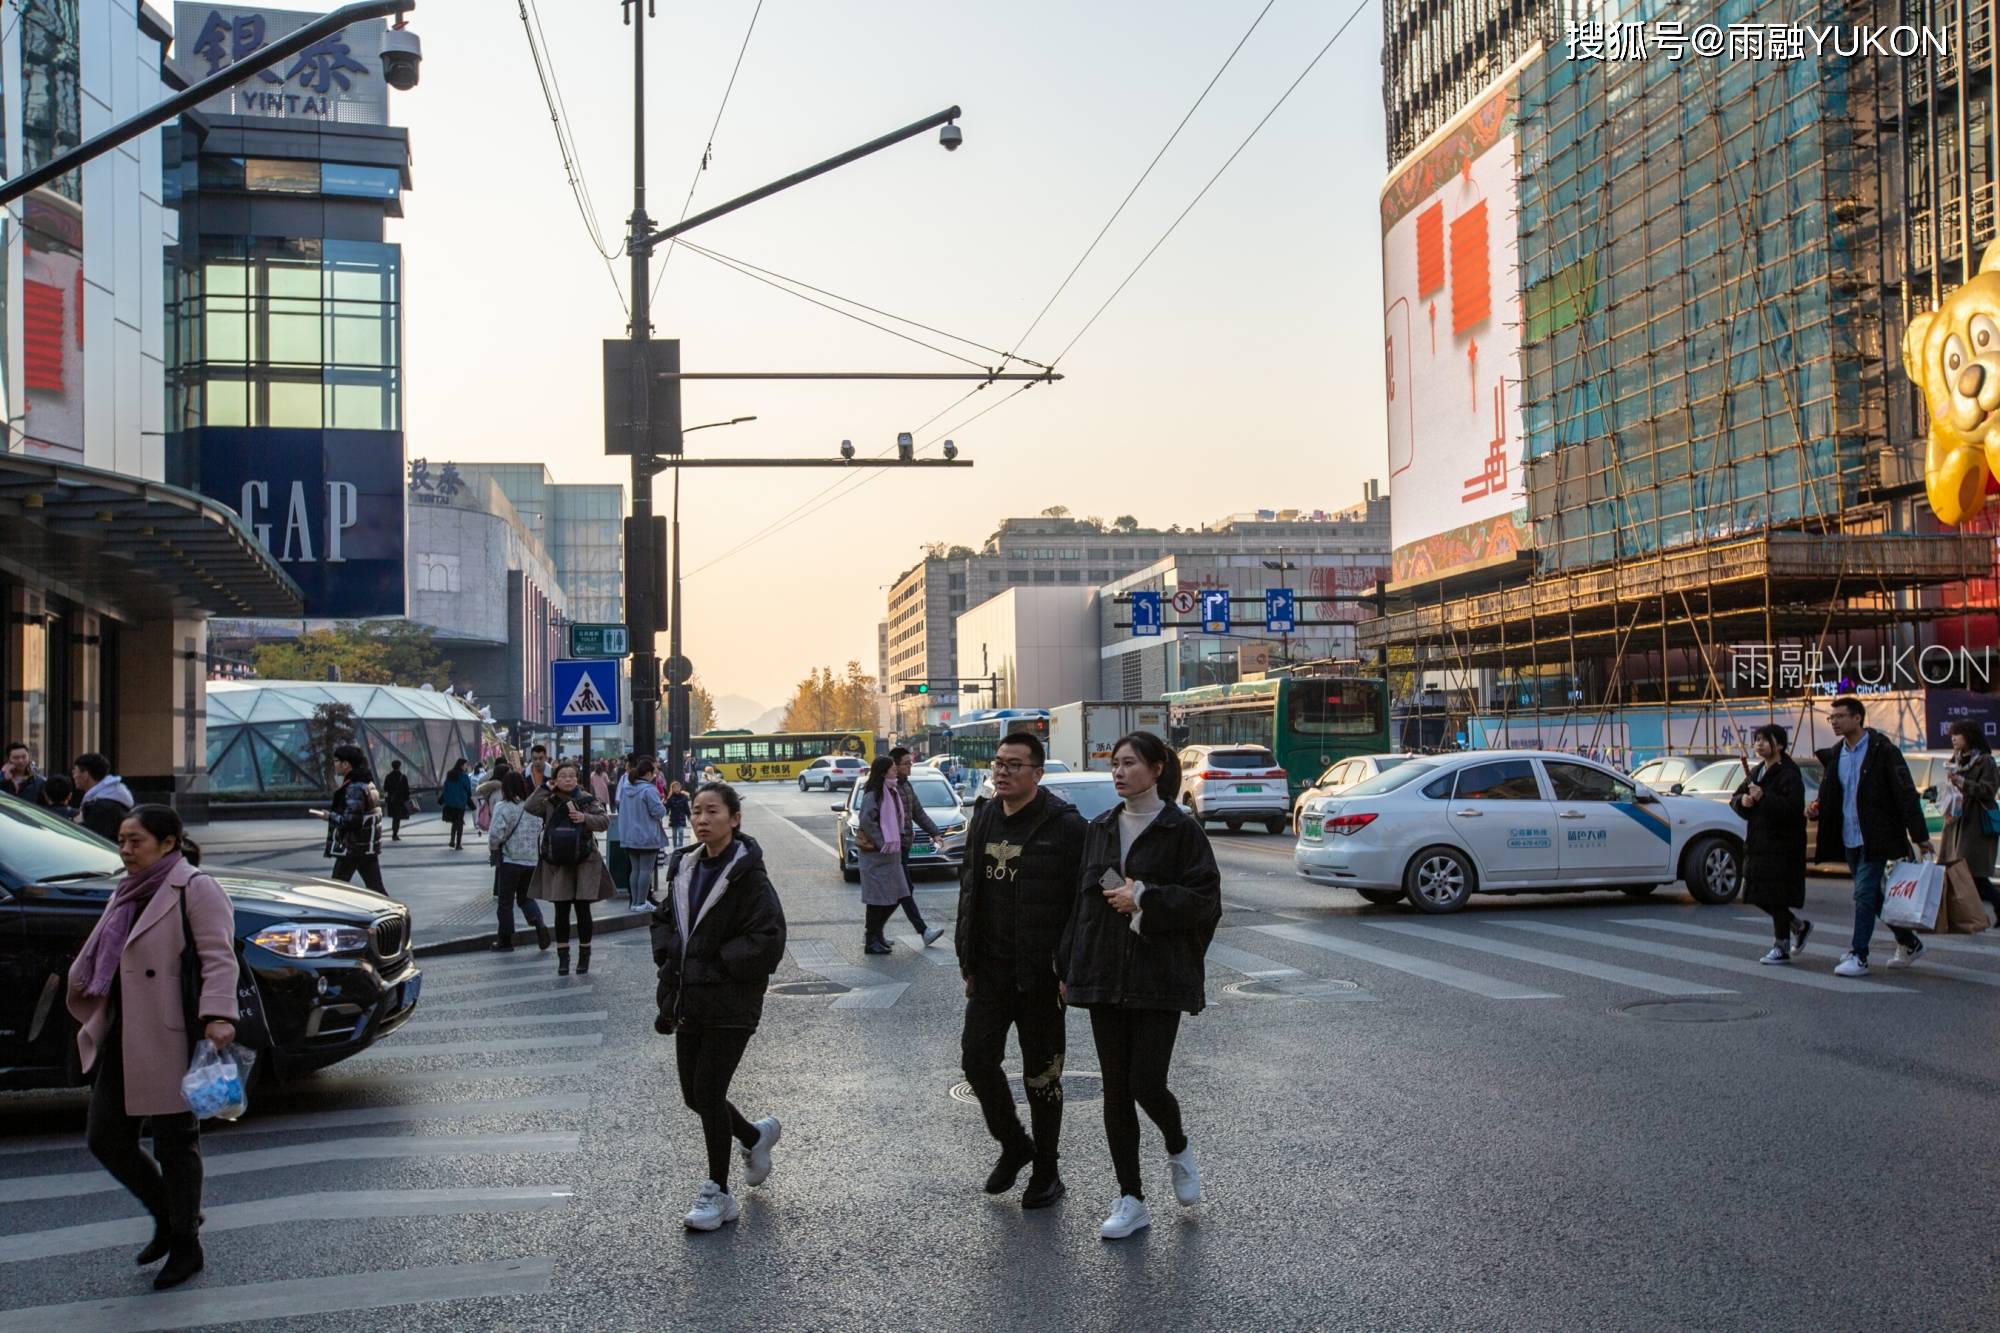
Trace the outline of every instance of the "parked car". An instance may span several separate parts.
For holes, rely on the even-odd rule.
[[[1382,754],[1346,758],[1332,764],[1307,788],[1295,799],[1293,806],[1293,831],[1295,837],[1300,830],[1303,811],[1308,802],[1319,797],[1334,795],[1384,772],[1411,757],[1397,754]]]
[[[825,791],[854,787],[867,774],[868,764],[859,757],[842,755],[838,756],[824,756],[815,760],[799,774],[798,785],[801,792],[816,788]]]
[[[256,976],[276,1047],[261,1057],[257,1068],[282,1077],[318,1069],[355,1055],[405,1023],[414,1012],[423,980],[411,954],[409,913],[401,904],[327,880],[254,869],[204,864],[233,902],[239,962]],[[59,1086],[78,1082],[75,1029],[63,999],[68,969],[125,872],[116,848],[95,835],[12,797],[0,796],[0,1088]]]
[[[962,862],[967,818],[955,788],[940,775],[914,768],[908,783],[929,818],[938,826],[941,836],[935,843],[921,826],[916,826],[907,863],[911,870],[936,869],[955,871]],[[859,824],[859,811],[864,795],[861,784],[855,784],[846,800],[831,807],[838,816],[836,834],[837,858],[845,881],[858,884],[860,873],[855,837]]]
[[[1742,762],[1735,757],[1707,766],[1688,779],[1680,788],[1679,794],[1728,803],[1745,776]],[[1795,755],[1794,759],[1800,768],[1805,790],[1804,797],[1808,805],[1815,799],[1824,773],[1822,765],[1810,755],[1802,758]],[[1809,861],[1813,856],[1817,843],[1817,820],[1808,818],[1806,835]]]
[[[1385,904],[1405,897],[1423,913],[1456,912],[1475,892],[1508,894],[1612,888],[1640,897],[1679,879],[1699,903],[1724,904],[1736,896],[1742,879],[1743,823],[1731,810],[1715,801],[1655,793],[1605,765],[1587,759],[1541,751],[1484,751],[1412,760],[1308,809],[1293,857],[1298,874],[1317,883],[1353,888],[1372,903]]]
[[[1941,837],[1944,821],[1937,799],[1940,789],[1945,783],[1945,769],[1952,756],[1951,750],[1922,750],[1904,752],[1914,783],[1919,793],[1927,825],[1934,841]]]
[[[1644,763],[1632,771],[1631,777],[1661,794],[1682,794],[1682,786],[1698,772],[1716,763],[1737,758],[1734,753],[1714,752],[1704,752],[1663,756]]]
[[[1251,745],[1193,745],[1179,752],[1182,771],[1180,801],[1199,823],[1221,820],[1232,831],[1238,831],[1247,823],[1262,823],[1270,833],[1282,834],[1289,825],[1293,809],[1288,776],[1269,748]]]

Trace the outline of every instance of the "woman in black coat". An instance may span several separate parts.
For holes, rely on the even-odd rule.
[[[1775,944],[1759,961],[1768,965],[1788,964],[1805,946],[1813,926],[1795,911],[1804,906],[1806,878],[1806,800],[1802,773],[1787,752],[1786,728],[1772,723],[1753,732],[1753,745],[1761,763],[1739,786],[1730,805],[1747,823],[1744,863],[1745,901],[1771,915]]]
[[[1221,914],[1219,873],[1205,834],[1195,820],[1160,794],[1180,791],[1178,758],[1154,735],[1136,731],[1115,744],[1111,770],[1123,804],[1093,820],[1085,843],[1081,891],[1057,952],[1056,965],[1066,1003],[1088,1009],[1103,1082],[1103,1116],[1121,1196],[1099,1229],[1102,1239],[1121,1239],[1151,1224],[1140,1183],[1138,1106],[1163,1133],[1176,1197],[1190,1207],[1201,1198],[1200,1176],[1167,1077],[1181,1016],[1204,1008],[1204,957]]]
[[[690,808],[696,844],[675,851],[666,866],[666,895],[655,913],[651,934],[658,974],[656,1031],[675,1035],[678,1074],[685,1104],[702,1119],[709,1174],[683,1224],[690,1230],[712,1231],[739,1218],[740,1208],[728,1191],[729,1149],[732,1137],[742,1146],[746,1181],[755,1187],[768,1178],[782,1126],[774,1115],[751,1123],[727,1097],[730,1081],[760,1020],[768,980],[782,959],[787,935],[784,914],[757,843],[740,833],[740,799],[729,785],[711,782],[697,791]]]

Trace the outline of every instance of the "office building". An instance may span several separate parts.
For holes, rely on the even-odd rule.
[[[966,710],[1048,707],[1096,695],[1099,632],[1096,588],[1013,587],[958,615],[955,628],[956,658],[966,675],[958,682]]]

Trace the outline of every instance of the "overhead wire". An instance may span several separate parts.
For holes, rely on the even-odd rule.
[[[702,175],[707,169],[712,158],[715,137],[724,114],[761,12],[764,0],[758,0],[748,24],[727,84],[720,100],[707,137],[702,157],[691,178],[679,221],[685,221]],[[657,294],[677,245],[683,243],[678,237],[670,239],[649,295],[649,304]]]
[[[603,262],[621,307],[629,314],[630,308],[625,294],[619,283],[614,260],[618,251],[606,245],[597,220],[579,155],[569,131],[566,109],[541,27],[538,10],[533,8],[531,0],[516,0],[539,84],[552,122],[570,191],[585,225],[587,235]]]

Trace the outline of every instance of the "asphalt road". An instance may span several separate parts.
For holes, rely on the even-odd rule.
[[[1808,911],[1820,930],[1799,967],[1759,968],[1764,919],[1738,905],[1700,908],[1679,892],[1486,899],[1444,921],[1305,884],[1291,873],[1286,839],[1215,833],[1228,907],[1210,961],[1210,1008],[1184,1025],[1174,1075],[1208,1194],[1193,1212],[1173,1204],[1157,1134],[1145,1129],[1152,1233],[1107,1246],[1094,1233],[1113,1196],[1087,1023],[1072,1015],[1063,1204],[1037,1215],[979,1192],[993,1153],[974,1105],[954,1098],[963,997],[947,946],[863,957],[857,893],[833,869],[827,797],[756,787],[745,826],[763,842],[789,916],[793,948],[778,978],[812,993],[772,997],[733,1091],[747,1115],[779,1114],[786,1130],[769,1183],[739,1190],[743,1221],[714,1235],[687,1235],[678,1223],[704,1176],[696,1121],[678,1102],[670,1041],[652,1035],[652,971],[641,931],[607,938],[589,978],[556,979],[551,959],[531,954],[433,959],[418,1019],[366,1057],[260,1097],[248,1119],[207,1135],[209,1270],[183,1291],[156,1297],[129,1259],[147,1229],[79,1145],[76,1094],[0,1096],[0,1330],[238,1327],[294,1330],[536,1328],[950,1329],[1097,1328],[1663,1329],[1992,1328],[2000,1296],[1993,1214],[2000,1101],[2000,936],[1938,940],[1917,969],[1846,983],[1829,975],[1849,923],[1845,881],[1815,881]],[[954,887],[920,885],[925,912],[948,925]]]

